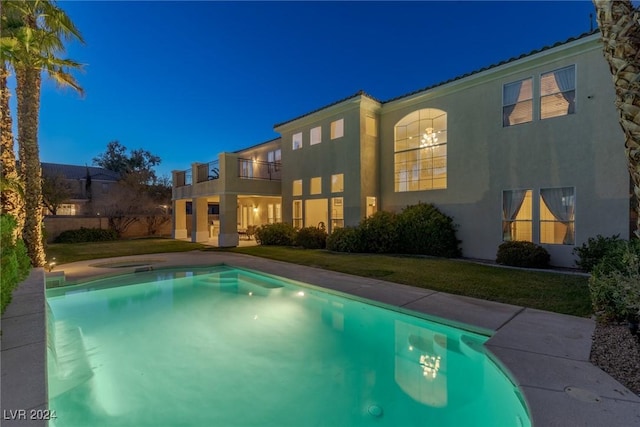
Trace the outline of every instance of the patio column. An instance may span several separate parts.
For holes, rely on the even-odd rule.
[[[209,238],[208,217],[208,207],[207,198],[203,197],[192,199],[192,229],[191,238],[192,242],[207,242]]]
[[[218,237],[219,247],[236,247],[239,243],[239,236],[237,230],[237,195],[233,194],[222,194],[220,197],[220,231]]]
[[[172,227],[172,235],[174,239],[187,239],[186,207],[186,200],[175,200],[171,203],[173,204]]]

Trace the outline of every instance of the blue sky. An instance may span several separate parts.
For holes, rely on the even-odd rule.
[[[68,56],[87,65],[76,77],[87,93],[82,99],[69,89],[58,89],[50,81],[43,84],[40,123],[40,153],[42,162],[92,165],[92,158],[104,151],[108,142],[116,139],[130,149],[144,148],[161,157],[162,163],[157,169],[161,175],[189,168],[192,162],[210,162],[222,151],[232,151],[278,137],[272,126],[351,95],[361,89],[381,100],[390,99],[589,31],[593,4],[586,1],[356,2],[277,2],[61,1],[57,3],[70,15],[85,37],[86,45],[68,45]]]

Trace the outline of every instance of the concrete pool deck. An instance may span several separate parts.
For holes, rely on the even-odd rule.
[[[154,269],[178,266],[204,266],[222,263],[252,269],[433,316],[440,317],[455,323],[460,322],[493,335],[485,345],[510,374],[525,396],[534,426],[595,426],[640,426],[640,398],[604,372],[589,362],[592,334],[596,325],[593,320],[449,294],[314,268],[233,253],[193,251],[180,253],[144,255],[78,262],[59,266],[54,273],[63,271],[67,283],[74,283],[102,276],[129,273],[149,265]],[[2,394],[3,426],[44,426],[45,421],[29,419],[29,409],[46,409],[46,343],[43,277],[43,269],[36,269],[14,294],[13,300],[2,318]],[[10,411],[27,410],[27,420],[10,419]]]

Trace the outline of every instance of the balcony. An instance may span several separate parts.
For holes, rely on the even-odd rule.
[[[248,159],[242,158],[238,158],[238,177],[242,179],[255,179],[260,180],[281,181],[281,162],[270,162]]]

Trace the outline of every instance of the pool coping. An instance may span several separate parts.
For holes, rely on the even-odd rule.
[[[617,381],[589,362],[592,335],[595,327],[594,320],[455,295],[310,267],[234,253],[193,251],[180,253],[153,254],[155,262],[145,269],[156,268],[225,264],[254,270],[321,287],[455,322],[463,323],[493,333],[485,346],[519,387],[527,403],[533,426],[617,426],[640,425],[640,398]],[[46,409],[46,344],[44,310],[44,270],[35,268],[29,278],[21,284],[2,318],[2,394],[3,426],[45,426],[43,420],[6,420],[4,411],[22,409]],[[76,282],[99,277],[134,272],[141,267],[109,269],[89,265],[116,259],[121,262],[130,262],[151,257],[142,255],[77,262],[60,266],[54,274],[61,275],[61,269],[69,282]]]

